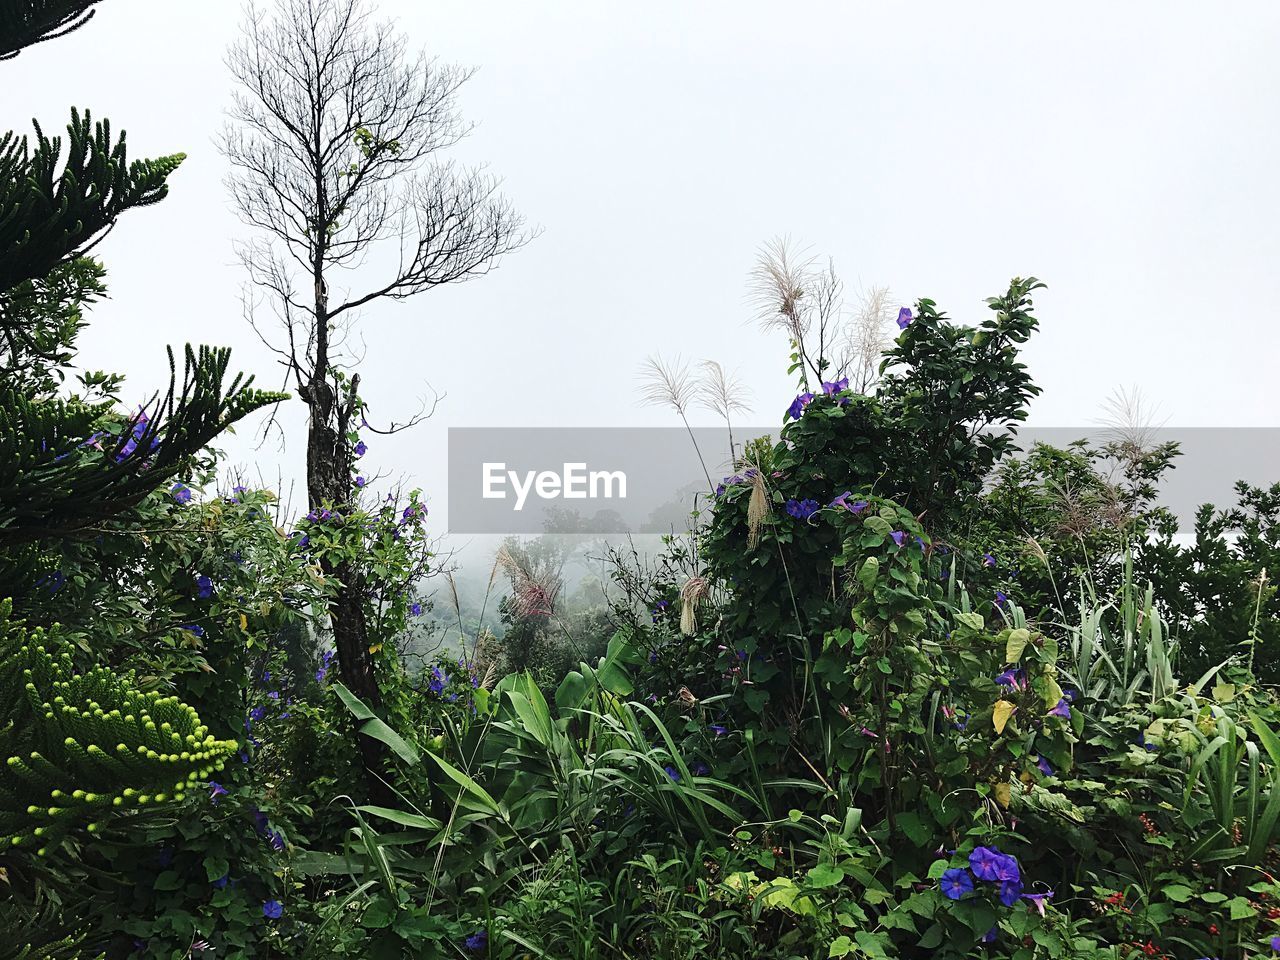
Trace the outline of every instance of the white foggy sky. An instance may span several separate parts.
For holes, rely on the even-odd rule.
[[[1276,118],[1280,5],[1269,2],[990,3],[674,2],[616,5],[590,0],[381,0],[381,10],[434,55],[481,68],[461,94],[462,111],[478,128],[454,155],[487,164],[542,236],[485,279],[365,311],[363,380],[375,419],[412,412],[428,383],[447,395],[430,423],[392,440],[371,437],[370,465],[427,489],[437,517],[443,509],[447,426],[670,425],[667,413],[637,405],[636,368],[649,352],[719,359],[754,387],[755,424],[776,424],[793,394],[784,343],[750,324],[745,280],[760,244],[783,233],[832,258],[849,288],[884,283],[902,304],[930,296],[957,321],[976,322],[1012,275],[1035,274],[1050,285],[1036,300],[1042,330],[1024,354],[1044,394],[1032,408],[1035,425],[1089,425],[1116,386],[1138,386],[1171,425],[1276,425],[1274,304],[1280,297]],[[107,0],[87,28],[0,65],[0,128],[59,130],[74,103],[128,131],[131,157],[189,153],[162,205],[129,213],[100,248],[113,298],[96,308],[81,342],[80,365],[126,372],[139,399],[162,381],[165,343],[202,342],[233,346],[233,367],[257,373],[261,386],[278,386],[277,367],[243,320],[232,239],[250,235],[231,213],[222,181],[226,165],[214,146],[231,86],[221,58],[241,18],[236,4]],[[273,480],[280,458],[274,442],[256,452],[249,440],[260,415],[223,447]],[[292,427],[286,459],[302,463],[302,406],[295,400],[283,420]]]

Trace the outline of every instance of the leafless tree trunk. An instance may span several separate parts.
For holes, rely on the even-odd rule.
[[[310,508],[342,509],[354,501],[352,436],[357,428],[389,433],[417,423],[422,414],[380,430],[365,421],[353,359],[342,351],[343,340],[358,309],[384,299],[405,299],[442,284],[463,281],[488,272],[501,256],[528,241],[522,219],[497,192],[497,182],[479,171],[459,169],[438,156],[470,132],[457,113],[456,94],[471,72],[408,51],[405,39],[388,24],[374,21],[369,0],[272,0],[267,10],[251,0],[242,34],[226,59],[238,85],[220,146],[233,168],[228,183],[238,214],[261,233],[239,249],[249,275],[248,314],[260,336],[282,359],[287,379],[308,406],[307,483]],[[340,564],[325,571],[341,585],[329,609],[342,677],[355,694],[376,710],[382,702],[365,620],[364,575],[358,564]],[[375,790],[379,744],[362,737],[361,750]],[[399,248],[396,267],[379,276],[372,251]],[[283,331],[266,335],[255,310],[266,303]],[[354,293],[333,300],[337,277]]]

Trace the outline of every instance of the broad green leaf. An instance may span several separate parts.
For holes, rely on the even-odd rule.
[[[1005,662],[1011,664],[1018,663],[1030,640],[1030,631],[1024,627],[1010,631],[1006,645]]]

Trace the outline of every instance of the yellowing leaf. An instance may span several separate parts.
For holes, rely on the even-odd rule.
[[[995,704],[993,711],[993,723],[995,730],[998,734],[1002,734],[1008,721],[1017,708],[1011,701],[1001,700]]]
[[[1064,697],[1063,692],[1060,686],[1053,677],[1046,675],[1044,689],[1044,703],[1048,709],[1053,709]]]
[[[1007,782],[996,784],[994,790],[995,797],[1002,807],[1009,808],[1011,801],[1011,784]]]
[[[1030,640],[1030,632],[1025,628],[1020,628],[1011,631],[1007,639],[1005,663],[1014,664],[1019,662],[1024,651]]]
[[[248,624],[247,617],[244,613],[241,613],[239,617],[239,626],[242,631],[247,631]]]
[[[383,643],[372,644],[368,649],[370,654],[376,654],[381,651],[383,647]]]

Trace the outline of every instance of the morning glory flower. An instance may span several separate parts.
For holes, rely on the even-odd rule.
[[[356,457],[361,457],[365,455],[368,449],[366,444],[362,439],[354,446],[354,453]]]
[[[1022,690],[1025,686],[1025,678],[1021,669],[1011,667],[995,678],[995,682],[999,685],[1009,687],[1015,690]]]
[[[669,778],[674,782],[679,782],[681,778],[681,775],[675,767],[671,765],[665,765],[663,768]]]
[[[981,938],[981,942],[986,943],[990,943],[996,940],[998,929],[997,927],[993,927]]]
[[[990,553],[985,553],[982,558],[983,565],[987,567],[996,567],[996,562],[995,557]]]
[[[708,725],[708,730],[717,736],[722,736],[727,735],[728,729],[722,725],[714,724]]]
[[[488,940],[488,934],[486,929],[481,930],[467,937],[464,942],[464,945],[467,950],[473,952],[480,952],[487,948]]]
[[[273,899],[263,903],[262,909],[264,917],[268,919],[278,919],[282,916],[283,910],[282,904],[278,901]]]
[[[797,396],[787,411],[787,416],[793,420],[798,420],[806,407],[814,398],[813,393],[807,392]]]
[[[1071,719],[1071,711],[1068,701],[1063,697],[1052,710],[1049,711],[1048,715],[1067,719]]]
[[[355,480],[355,485],[357,488],[361,488],[366,485],[366,479],[362,476],[357,476]]]
[[[939,882],[940,889],[947,898],[953,900],[958,900],[975,889],[973,880],[968,871],[961,868],[951,868],[944,872]]]
[[[897,324],[901,330],[905,330],[907,326],[911,323],[913,316],[911,309],[907,307],[901,307],[897,319]]]
[[[695,776],[708,776],[710,773],[710,767],[705,763],[701,761],[696,761],[690,765],[690,773]]]
[[[1055,774],[1053,769],[1044,756],[1042,755],[1037,758],[1037,766],[1044,776],[1049,777],[1053,777]]]
[[[217,801],[217,798],[228,794],[228,791],[220,784],[215,781],[209,781],[210,794],[210,798],[216,805]]]
[[[1022,898],[1028,900],[1041,916],[1045,916],[1046,901],[1051,899],[1053,895],[1053,891],[1051,890],[1043,893],[1029,894],[1023,894]]]
[[[437,694],[441,693],[448,684],[449,680],[448,675],[444,673],[437,667],[433,667],[431,672],[433,677],[429,683],[429,688],[432,692]]]
[[[997,591],[995,598],[995,602],[996,606],[1001,607],[1005,606],[1008,600],[1007,595],[1001,591]]]
[[[906,534],[902,531],[893,531],[890,535],[897,547],[901,547],[904,543]]]
[[[849,386],[849,379],[846,377],[834,382],[823,382],[821,386],[824,394],[831,395],[847,390]]]
[[[1020,872],[1015,858],[1004,854],[994,847],[979,846],[970,854],[969,863],[974,875],[980,879],[991,882],[998,881],[1020,881]]]
[[[192,499],[192,491],[185,485],[181,483],[175,483],[171,488],[171,494],[174,501],[179,504],[186,504]]]
[[[212,885],[217,889],[222,889],[226,887],[229,881],[229,873],[217,880],[213,881]]]
[[[213,590],[213,581],[207,576],[201,575],[196,578],[197,597],[203,599],[211,597]]]
[[[818,502],[812,499],[798,500],[793,498],[788,501],[786,505],[786,512],[795,518],[801,520],[806,520],[813,516],[820,508]]]
[[[422,607],[421,603],[415,602],[410,607],[410,612],[412,616],[417,617],[422,614]]]
[[[999,897],[1003,905],[1007,907],[1013,906],[1021,896],[1022,892],[1022,883],[1018,880],[1006,880],[1001,882],[999,893]]]
[[[185,624],[180,626],[180,629],[188,631],[192,633],[197,637],[202,637],[206,634],[204,628],[195,624]]]

